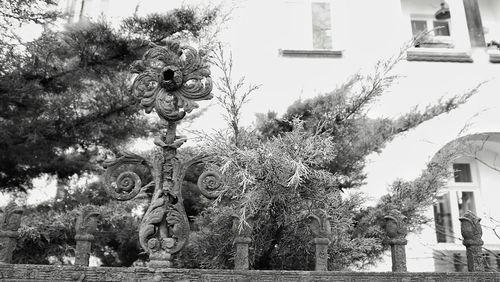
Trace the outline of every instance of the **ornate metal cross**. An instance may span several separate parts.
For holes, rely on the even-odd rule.
[[[196,101],[212,99],[212,82],[209,69],[204,54],[188,46],[181,46],[175,42],[168,42],[166,46],[154,46],[145,53],[142,59],[133,63],[131,72],[138,73],[132,85],[132,93],[149,114],[154,109],[161,119],[167,122],[167,131],[154,139],[156,147],[152,161],[128,152],[115,160],[104,162],[107,169],[105,176],[106,191],[114,198],[120,200],[131,200],[141,192],[153,192],[148,208],[142,219],[139,229],[139,240],[143,249],[149,253],[150,260],[149,267],[172,267],[172,254],[177,253],[187,244],[190,230],[187,216],[184,209],[181,189],[184,176],[188,167],[194,164],[203,162],[206,157],[200,156],[186,162],[181,162],[177,157],[177,150],[187,139],[176,135],[177,122],[183,119],[185,115],[197,107]],[[220,175],[216,172],[208,171],[199,176],[198,185],[202,194],[209,198],[217,197],[221,186]]]

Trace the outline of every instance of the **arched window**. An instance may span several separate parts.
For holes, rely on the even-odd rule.
[[[437,200],[434,206],[434,214],[437,243],[454,243],[456,238],[460,237],[460,229],[459,218],[468,210],[477,213],[476,205],[477,195],[479,191],[479,176],[477,172],[476,163],[472,160],[464,158],[455,161],[452,166],[453,172],[453,177],[449,181],[446,189],[442,194],[438,196]]]

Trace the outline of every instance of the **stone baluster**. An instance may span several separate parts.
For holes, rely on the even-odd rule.
[[[21,219],[24,210],[12,201],[4,208],[3,213],[0,220],[0,263],[12,263],[12,255],[14,250],[16,246],[18,234],[18,228],[20,227]]]
[[[78,218],[76,224],[76,234],[75,238],[76,242],[75,261],[75,265],[88,266],[91,250],[91,246],[94,239],[94,233],[96,232],[99,219],[100,213],[89,207],[83,209]]]
[[[247,219],[240,228],[240,221],[239,217],[235,216],[233,218],[233,229],[236,235],[234,242],[236,249],[235,255],[234,259],[235,269],[240,269],[245,270],[249,269],[249,246],[252,241],[251,236],[253,224],[252,218]]]
[[[407,272],[406,256],[405,247],[407,243],[406,237],[407,233],[407,227],[405,222],[406,218],[403,214],[397,210],[393,209],[384,217],[385,221],[385,230],[388,237],[386,243],[390,245],[391,249],[392,265],[392,272]]]
[[[482,251],[483,240],[481,239],[482,235],[482,228],[480,224],[481,218],[478,217],[470,211],[467,211],[463,216],[459,218],[461,225],[461,232],[463,239],[463,244],[466,248],[467,263],[469,272],[483,272],[484,270]]]
[[[315,271],[328,271],[328,247],[330,243],[331,232],[331,228],[329,218],[326,211],[317,209],[312,213],[307,216],[309,220],[309,227],[311,231],[315,237],[313,241],[315,245]]]

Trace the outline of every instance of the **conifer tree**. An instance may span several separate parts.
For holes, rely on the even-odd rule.
[[[173,37],[189,40],[197,37],[217,19],[218,8],[197,9],[189,7],[184,7],[161,14],[154,14],[143,17],[135,16],[125,19],[117,30],[104,20],[92,21],[87,19],[65,26],[62,30],[46,28],[39,38],[27,43],[15,43],[6,33],[13,30],[2,29],[2,49],[0,59],[0,190],[25,190],[30,188],[32,179],[44,173],[55,174],[62,180],[69,176],[99,169],[99,162],[109,153],[114,153],[133,137],[144,137],[158,129],[157,124],[148,121],[128,89],[130,64],[137,59],[153,44],[163,44],[168,37]],[[37,9],[43,4],[49,8],[52,0],[21,0],[1,3],[0,13],[7,17],[4,22],[32,22],[44,24],[58,16],[54,11],[41,12]]]
[[[449,99],[443,99],[422,109],[417,108],[397,118],[369,118],[367,108],[398,78],[394,74],[394,66],[406,55],[406,47],[390,59],[377,63],[372,73],[354,75],[336,90],[314,98],[296,101],[280,119],[275,113],[259,114],[256,128],[240,129],[239,143],[235,144],[230,134],[222,132],[214,136],[205,136],[204,151],[215,156],[214,165],[219,166],[224,178],[224,191],[216,205],[209,208],[196,219],[198,230],[192,234],[193,240],[187,251],[179,260],[179,264],[186,267],[221,268],[232,268],[233,244],[228,238],[235,238],[232,217],[239,217],[239,227],[253,221],[252,245],[249,263],[253,269],[263,269],[314,270],[314,253],[313,236],[308,227],[308,214],[321,208],[329,216],[332,229],[328,266],[329,270],[341,270],[361,268],[374,263],[380,258],[385,248],[382,242],[384,235],[382,227],[384,214],[390,209],[396,207],[407,217],[410,228],[416,229],[425,219],[422,212],[430,205],[438,189],[443,186],[448,175],[447,165],[453,158],[455,152],[444,152],[429,165],[422,175],[413,181],[397,181],[389,187],[390,193],[382,198],[376,207],[364,208],[364,196],[355,190],[365,183],[366,176],[364,169],[368,155],[379,152],[396,137],[437,116],[447,113],[467,101],[477,90],[479,86],[475,87]]]

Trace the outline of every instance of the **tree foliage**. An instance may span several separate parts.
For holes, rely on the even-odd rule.
[[[185,7],[165,13],[141,17],[135,16],[125,19],[120,28],[116,29],[103,20],[97,21],[87,20],[65,26],[62,30],[46,30],[36,39],[25,44],[5,39],[2,43],[8,44],[7,55],[0,58],[0,190],[25,190],[30,188],[32,179],[44,173],[53,174],[63,181],[70,176],[101,171],[100,162],[110,153],[115,153],[134,137],[147,137],[158,129],[156,122],[146,118],[129,91],[129,65],[147,50],[150,42],[161,45],[166,37],[189,38],[201,35],[206,27],[213,23],[218,15],[217,8],[201,10],[189,7]],[[20,231],[20,237],[14,256],[17,263],[67,263],[66,258],[74,256],[75,219],[84,205],[91,205],[100,210],[103,220],[100,225],[93,251],[105,266],[129,266],[141,256],[137,238],[141,202],[120,203],[111,202],[98,181],[82,189],[71,190],[61,198],[26,210]],[[0,11],[18,15],[19,22],[46,23],[42,20],[54,19],[57,15],[35,3],[54,4],[48,0],[27,0],[0,4]],[[203,203],[190,204],[189,214],[193,215],[203,207]],[[145,32],[145,27],[152,27],[156,32]],[[190,192],[188,200],[197,197],[196,193]],[[15,19],[3,18],[13,23]]]
[[[97,180],[88,184],[71,186],[60,196],[53,200],[49,200],[36,206],[26,207],[14,256],[15,263],[44,264],[70,264],[75,255],[75,223],[81,211],[89,206],[100,212],[101,218],[92,247],[91,254],[99,259],[103,266],[132,266],[135,261],[140,263],[147,260],[147,256],[139,245],[138,238],[138,231],[141,218],[147,207],[147,199],[141,198],[125,202],[113,201],[106,192],[101,181]],[[191,220],[208,206],[208,201],[202,199],[195,183],[202,172],[202,167],[194,166],[186,175],[183,190],[184,205],[188,216]],[[193,154],[188,150],[184,150],[181,155],[187,158]]]
[[[220,12],[220,6],[203,11],[194,8],[188,9],[183,8],[171,10],[165,14],[155,13],[140,17],[135,15],[124,20],[122,24],[122,28],[127,31],[129,36],[133,38],[147,40],[155,43],[159,43],[164,40],[170,37],[177,32],[187,32],[196,37],[200,36],[201,31],[214,23]]]
[[[16,263],[43,264],[68,264],[75,255],[76,242],[74,238],[76,234],[75,228],[76,220],[83,209],[90,206],[101,214],[101,218],[92,248],[92,254],[101,260],[103,266],[131,266],[133,262],[140,258],[141,249],[138,243],[138,235],[137,230],[141,214],[136,212],[142,205],[141,201],[123,202],[109,201],[109,197],[105,193],[101,182],[95,182],[88,186],[77,187],[56,201],[51,201],[26,209],[22,221],[17,245],[13,256]]]
[[[330,217],[332,232],[330,239],[328,267],[331,271],[363,267],[376,262],[384,250],[382,226],[384,213],[391,207],[399,207],[415,226],[423,219],[421,215],[423,208],[432,203],[432,197],[443,184],[448,172],[444,156],[440,161],[432,162],[419,178],[413,181],[397,181],[391,186],[393,192],[382,199],[376,208],[363,208],[364,196],[351,191],[346,196],[342,191],[360,187],[366,178],[364,171],[367,155],[379,152],[395,137],[437,116],[450,111],[465,102],[476,92],[477,87],[446,100],[442,100],[421,110],[416,108],[398,118],[369,118],[366,110],[393,82],[397,77],[392,75],[395,64],[404,56],[406,48],[388,60],[377,63],[372,74],[354,76],[336,90],[314,98],[295,102],[280,119],[273,113],[258,115],[256,130],[240,130],[242,136],[238,145],[223,132],[215,136],[205,136],[204,151],[215,156],[214,163],[219,166],[224,176],[225,189],[217,205],[208,210],[198,218],[198,231],[192,236],[193,240],[183,260],[185,267],[232,268],[230,241],[222,239],[235,235],[231,223],[231,217],[238,216],[240,228],[248,222],[253,222],[251,264],[254,269],[314,269],[314,256],[313,237],[308,227],[307,215],[318,209],[324,210]]]
[[[223,108],[224,112],[223,116],[229,128],[231,129],[236,146],[238,146],[240,137],[240,121],[243,105],[249,101],[250,95],[259,89],[260,85],[247,84],[245,77],[240,77],[235,83],[233,76],[233,60],[232,53],[226,56],[223,45],[219,43],[213,52],[211,61],[214,66],[222,72],[221,76],[214,82],[218,93],[215,97],[219,104]]]
[[[201,28],[212,23],[217,15],[217,9],[200,11],[187,7],[166,13],[142,17],[134,16],[125,20],[120,29],[114,29],[104,21],[84,21],[66,26],[62,31],[46,30],[39,38],[23,45],[19,52],[12,52],[8,59],[12,64],[0,73],[0,190],[24,190],[29,188],[31,179],[43,173],[56,174],[62,179],[74,174],[95,170],[99,161],[109,152],[115,152],[133,137],[142,137],[155,132],[157,127],[142,114],[136,100],[128,90],[129,75],[128,70],[130,63],[139,58],[148,47],[148,41],[162,44],[161,39],[180,33],[188,33],[194,36],[200,33]],[[25,8],[31,1],[19,1]],[[1,66],[8,62],[6,57],[2,57]],[[3,11],[9,4],[2,4]],[[146,32],[150,27],[155,32]],[[26,16],[25,20],[34,20]]]
[[[53,0],[15,0],[11,1],[0,1],[0,74],[4,74],[20,63],[16,59],[16,55],[18,55],[17,44],[22,40],[16,31],[19,27],[25,24],[33,24],[46,25],[56,20],[61,14],[54,9],[57,2]]]

